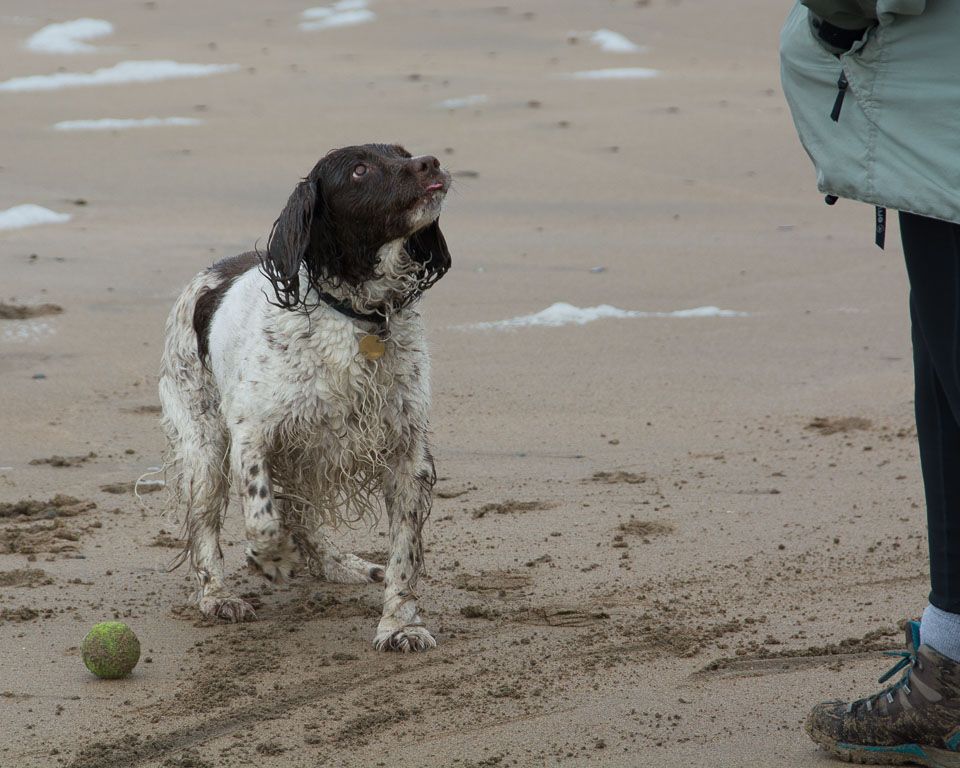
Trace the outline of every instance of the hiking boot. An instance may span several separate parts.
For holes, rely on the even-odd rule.
[[[903,657],[877,682],[883,683],[901,670],[906,670],[898,682],[869,697],[848,703],[837,701],[823,703],[812,709],[805,726],[808,734],[823,749],[848,762],[878,764],[917,764],[934,768],[960,768],[960,664],[942,655],[929,646],[920,644],[920,623],[909,622],[906,629],[907,652],[885,652]]]

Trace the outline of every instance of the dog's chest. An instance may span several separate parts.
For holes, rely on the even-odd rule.
[[[408,450],[417,434],[425,430],[429,400],[427,377],[428,360],[419,323],[397,324],[386,336],[381,357],[368,360],[361,350],[361,341],[366,334],[351,323],[332,321],[320,324],[307,336],[301,333],[290,336],[286,364],[278,368],[286,390],[281,412],[285,413],[285,433],[296,438],[291,443],[309,451],[317,451],[329,460],[348,461],[357,456],[384,458]]]

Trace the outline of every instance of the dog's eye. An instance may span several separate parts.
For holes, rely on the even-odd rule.
[[[367,166],[360,164],[353,169],[353,178],[358,179],[364,176],[367,172]]]

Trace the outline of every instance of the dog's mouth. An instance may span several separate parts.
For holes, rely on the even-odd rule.
[[[432,205],[439,205],[445,197],[449,187],[449,182],[443,178],[432,182],[423,187],[423,191],[421,195],[420,200]]]
[[[447,171],[438,167],[435,172],[430,173],[428,177],[421,179],[418,184],[419,192],[411,202],[408,214],[407,222],[411,233],[415,232],[435,220],[439,213],[445,197],[451,186],[451,179]]]
[[[449,179],[441,178],[427,182],[421,187],[422,191],[414,204],[413,211],[417,214],[438,213],[441,205],[450,186]]]
[[[442,198],[450,188],[451,182],[451,178],[449,172],[439,166],[434,172],[422,180],[424,195],[429,198]]]

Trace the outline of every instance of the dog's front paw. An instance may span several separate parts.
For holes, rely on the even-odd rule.
[[[200,597],[199,606],[202,613],[207,616],[235,623],[247,620],[256,620],[256,614],[252,605],[244,600],[227,594],[207,595]]]
[[[294,576],[303,559],[300,548],[292,535],[288,535],[278,542],[270,542],[267,546],[250,544],[246,549],[247,566],[271,583],[279,584],[289,580]]]
[[[379,651],[395,651],[405,653],[423,651],[436,647],[437,643],[433,636],[421,623],[402,626],[394,620],[381,620],[374,642],[375,648]]]

